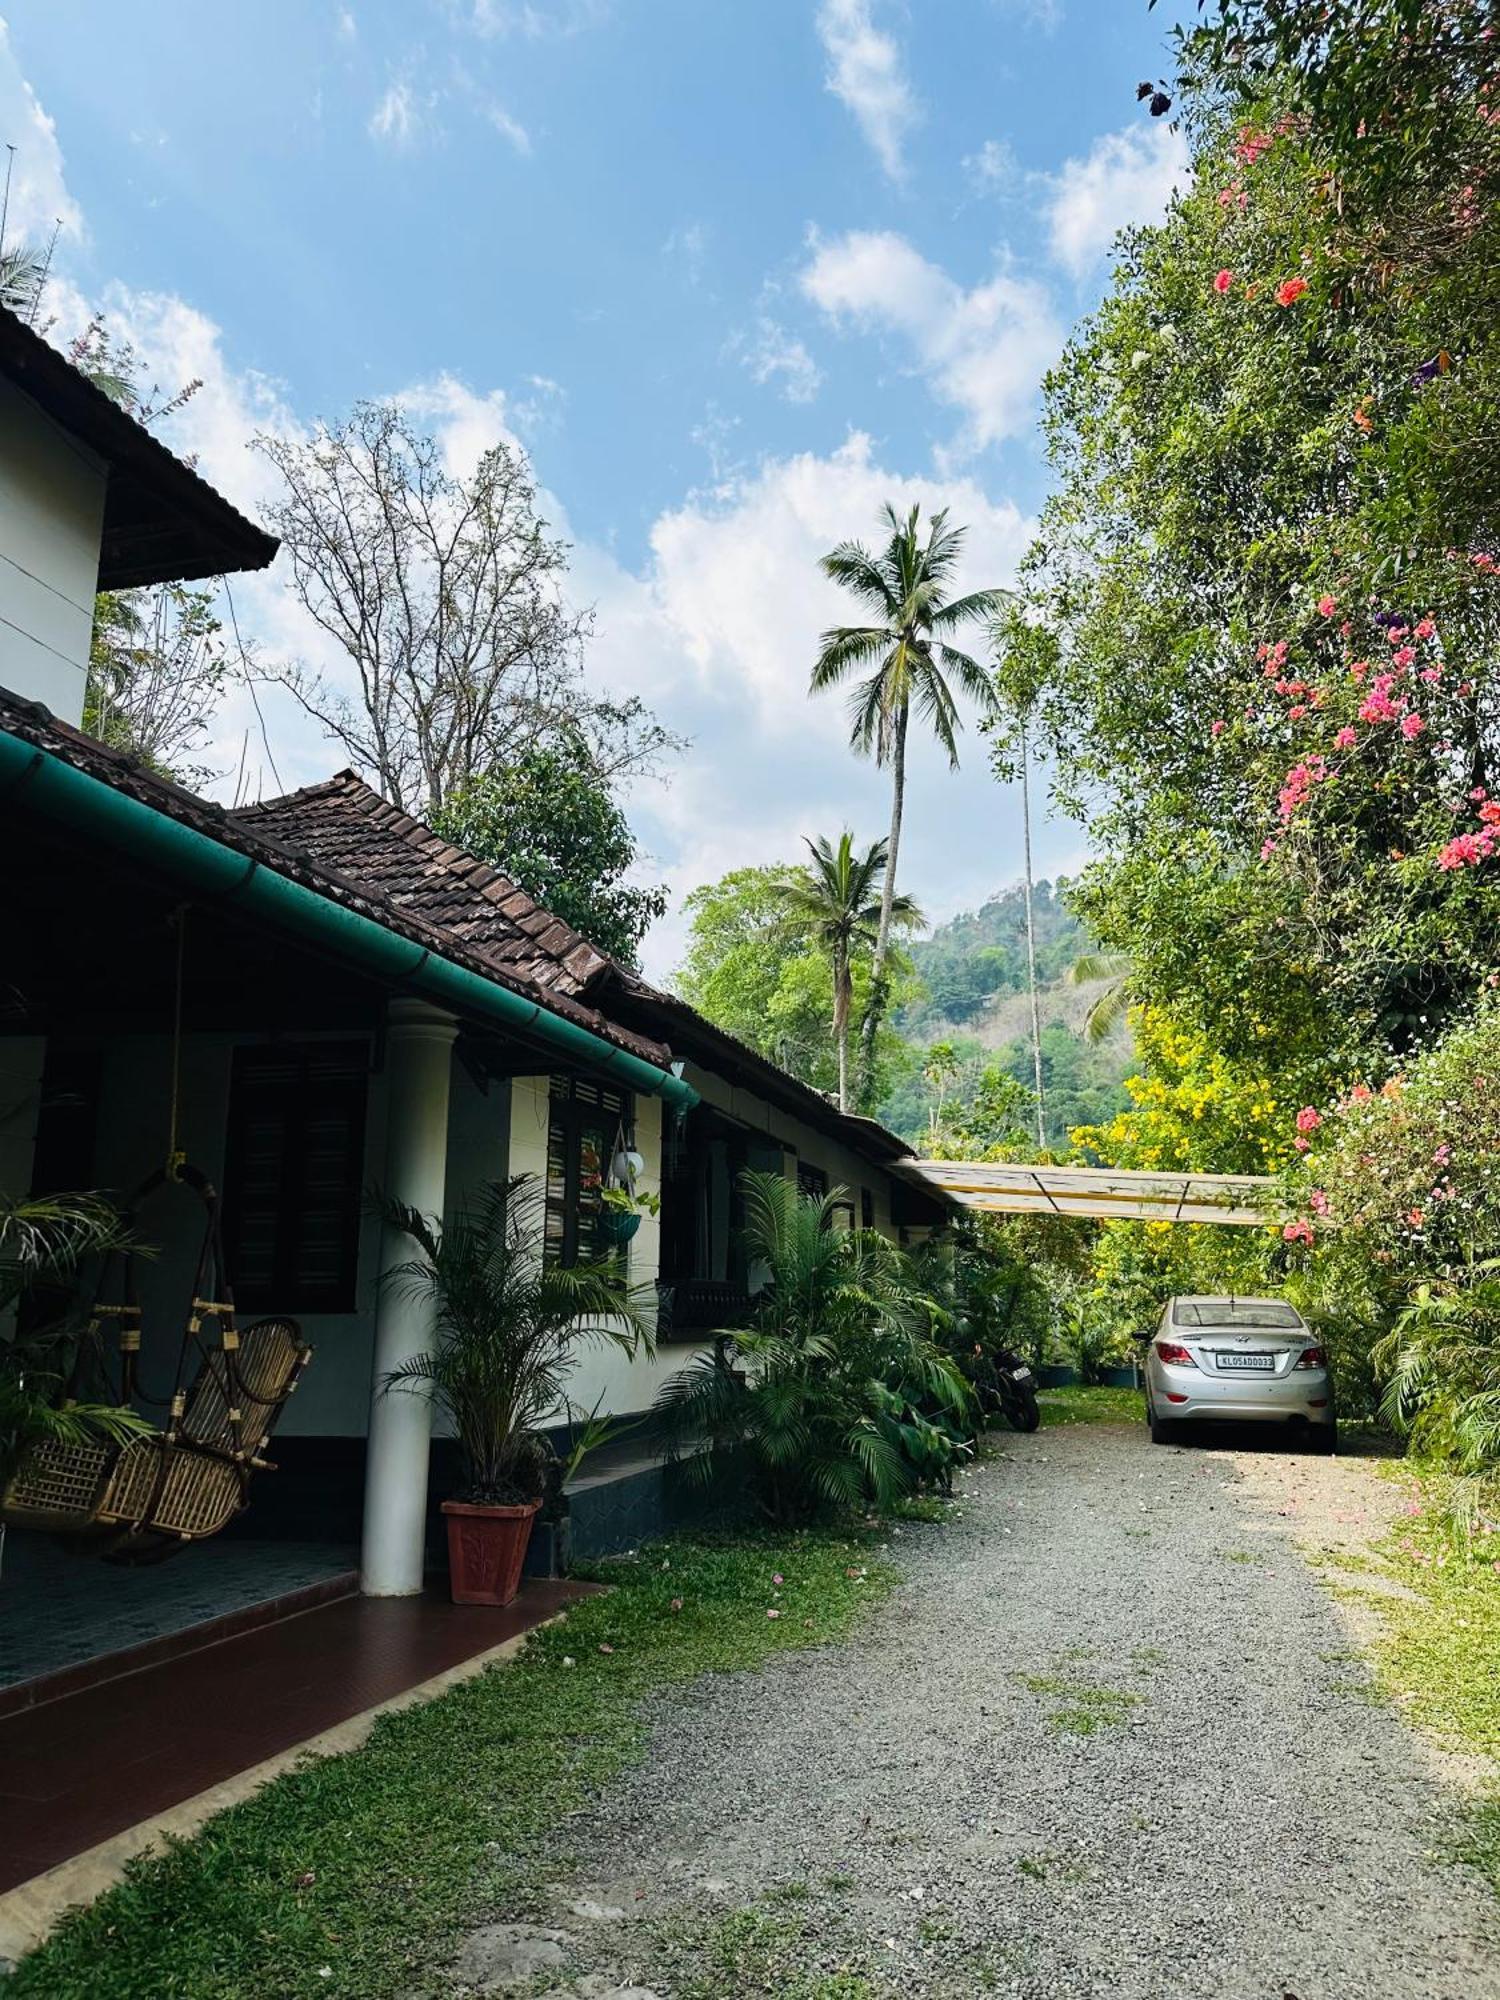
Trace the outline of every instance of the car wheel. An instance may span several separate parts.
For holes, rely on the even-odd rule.
[[[1312,1450],[1319,1455],[1334,1456],[1337,1451],[1338,1439],[1337,1424],[1312,1427]]]
[[[1151,1442],[1156,1445],[1166,1445],[1177,1444],[1181,1442],[1184,1427],[1180,1421],[1162,1420],[1152,1414],[1149,1418],[1149,1426]]]

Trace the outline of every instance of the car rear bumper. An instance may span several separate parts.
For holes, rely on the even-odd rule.
[[[1216,1421],[1239,1422],[1303,1422],[1309,1425],[1332,1425],[1336,1418],[1332,1389],[1326,1375],[1320,1371],[1296,1371],[1291,1377],[1277,1380],[1216,1379],[1200,1370],[1174,1369],[1161,1371],[1166,1380],[1152,1384],[1151,1398],[1157,1420],[1192,1422]]]

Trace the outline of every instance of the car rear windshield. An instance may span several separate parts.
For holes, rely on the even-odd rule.
[[[1303,1324],[1291,1306],[1271,1301],[1204,1300],[1200,1301],[1180,1301],[1175,1304],[1173,1316],[1175,1325],[1194,1328],[1258,1328],[1296,1330]]]

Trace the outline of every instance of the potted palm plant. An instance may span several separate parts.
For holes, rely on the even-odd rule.
[[[495,1183],[442,1224],[394,1201],[380,1204],[385,1222],[411,1239],[418,1254],[390,1271],[384,1281],[432,1302],[436,1309],[435,1344],[386,1376],[382,1388],[425,1394],[452,1423],[462,1468],[460,1489],[442,1504],[447,1523],[453,1601],[503,1606],[517,1594],[534,1519],[543,1499],[553,1453],[544,1427],[572,1417],[565,1389],[577,1349],[591,1342],[613,1344],[632,1356],[651,1339],[632,1292],[615,1263],[606,1261],[560,1269],[543,1257],[544,1189],[534,1175]]]

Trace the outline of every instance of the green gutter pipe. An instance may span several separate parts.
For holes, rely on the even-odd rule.
[[[0,729],[0,803],[20,802],[41,815],[163,871],[212,904],[233,905],[378,979],[399,985],[414,995],[508,1031],[533,1035],[571,1061],[581,1062],[642,1093],[659,1097],[681,1117],[699,1101],[698,1093],[682,1079],[618,1047],[585,1028],[444,957],[108,785],[38,747]]]

